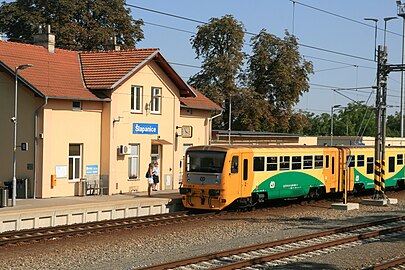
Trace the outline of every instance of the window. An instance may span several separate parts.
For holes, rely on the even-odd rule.
[[[275,156],[269,156],[271,157],[267,157],[267,171],[276,171],[277,169],[277,157]]]
[[[161,88],[152,87],[151,94],[151,113],[158,114],[162,113],[161,112]]]
[[[364,155],[358,155],[357,158],[357,167],[364,167],[365,157]]]
[[[131,86],[131,112],[138,112],[138,113],[142,112],[142,100],[143,90],[142,86]]]
[[[403,165],[403,154],[398,154],[397,157],[397,165]]]
[[[232,158],[231,169],[231,173],[238,173],[238,156],[233,156]]]
[[[351,168],[354,167],[355,167],[355,156],[353,155],[347,155],[347,166]]]
[[[325,162],[326,164],[325,163],[325,168],[329,168],[329,162],[330,158],[329,155],[326,155],[325,158],[326,158]]]
[[[243,180],[246,180],[244,181],[248,180],[248,159],[244,159],[243,162]]]
[[[374,170],[374,158],[372,157],[367,157],[367,174],[373,174]]]
[[[128,164],[129,162],[128,169],[128,178],[131,179],[138,179],[140,178],[139,165],[139,145],[137,144],[131,144],[131,152],[128,159]]]
[[[315,169],[322,169],[323,167],[323,155],[315,155],[314,160],[315,158]]]
[[[254,157],[253,164],[253,170],[256,171],[264,171],[264,157]]]
[[[289,170],[290,168],[290,157],[288,156],[281,156],[280,159],[280,170]]]
[[[313,165],[313,156],[304,156],[303,169],[312,169]]]
[[[389,159],[389,168],[388,168],[390,173],[395,172],[395,158],[394,156],[390,156]]]
[[[82,162],[81,161],[81,144],[69,144],[69,180],[79,180],[81,177]]]
[[[302,162],[301,164],[302,159],[301,156],[293,156],[292,159],[292,170],[300,170],[302,167]]]
[[[82,110],[82,103],[79,101],[73,101],[72,104],[72,109],[75,110]]]
[[[222,173],[222,169],[224,164],[226,152],[214,151],[188,151],[186,154],[186,158],[187,162],[186,166],[187,172],[193,172],[214,173]]]

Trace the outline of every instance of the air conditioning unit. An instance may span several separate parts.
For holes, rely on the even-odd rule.
[[[127,145],[120,145],[118,150],[118,154],[121,155],[127,155],[131,153],[131,146]]]

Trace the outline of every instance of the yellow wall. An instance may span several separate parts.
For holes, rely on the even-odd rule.
[[[18,87],[18,101],[17,124],[17,146],[21,145],[22,142],[28,142],[29,147],[28,151],[23,152],[17,147],[16,156],[16,179],[28,178],[29,182],[28,193],[33,195],[33,182],[34,172],[33,168],[34,146],[34,112],[43,102],[43,98],[35,97],[32,91],[29,90],[19,82]],[[11,181],[13,176],[13,139],[14,125],[10,120],[14,115],[14,101],[15,77],[9,75],[5,72],[0,72],[0,91],[1,95],[0,102],[0,121],[1,125],[0,138],[0,186],[6,181]]]
[[[179,90],[156,64],[151,63],[140,70],[120,87],[113,92],[111,106],[111,134],[110,147],[111,151],[109,157],[111,161],[110,180],[110,192],[111,194],[136,190],[141,191],[147,190],[147,181],[145,176],[148,165],[151,161],[151,150],[152,140],[161,139],[171,143],[161,145],[162,150],[160,158],[160,172],[161,180],[159,185],[159,189],[176,189],[179,185],[178,181],[181,173],[180,164],[183,154],[183,143],[204,144],[208,141],[206,137],[208,133],[207,118],[210,114],[209,110],[203,114],[200,111],[197,116],[180,117],[180,111]],[[137,180],[128,179],[128,155],[117,155],[117,146],[130,144],[140,144],[139,177]],[[131,85],[142,86],[143,88],[142,113],[132,113],[130,109]],[[157,87],[161,88],[161,114],[153,114],[146,110],[147,105],[151,100],[151,87]],[[159,130],[158,134],[132,134],[132,128],[134,123],[140,123],[157,124]],[[193,125],[193,138],[186,139],[175,135],[180,133],[180,129],[175,128],[184,125]],[[113,119],[121,119],[113,124],[112,124]]]
[[[82,110],[76,111],[72,109],[72,101],[66,100],[50,100],[44,111],[44,126],[42,142],[43,144],[43,156],[42,181],[40,185],[42,192],[42,197],[48,197],[71,196],[75,195],[75,184],[78,180],[70,180],[66,177],[61,178],[57,178],[57,183],[55,187],[51,188],[51,175],[56,173],[56,166],[65,166],[68,170],[69,144],[82,144],[82,176],[85,176],[86,165],[98,165],[100,172],[100,155],[101,133],[101,121],[102,103],[98,102],[82,101]]]

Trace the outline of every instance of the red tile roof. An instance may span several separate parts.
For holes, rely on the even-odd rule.
[[[0,41],[0,65],[7,69],[14,76],[15,67],[24,64],[32,64],[33,66],[27,69],[18,71],[19,77],[25,80],[39,94],[51,98],[86,99],[103,100],[90,91],[113,89],[117,87],[134,74],[145,64],[150,60],[154,61],[161,67],[180,90],[180,100],[183,107],[213,110],[222,110],[222,108],[193,88],[186,84],[163,57],[156,48],[119,51],[80,52],[58,49],[53,53],[49,53],[47,49],[40,46],[4,41]]]
[[[81,53],[80,56],[82,65],[82,69],[86,86],[90,89],[113,89],[117,83],[126,76],[131,75],[131,72],[135,71],[141,63],[145,62],[155,54],[159,50],[155,48],[150,49],[136,49],[121,51],[109,51],[89,52]]]
[[[202,94],[194,88],[190,86],[196,95],[196,97],[180,97],[181,106],[189,108],[201,109],[208,110],[213,110],[222,111],[223,109],[218,105]]]
[[[32,64],[33,66],[27,69],[18,71],[19,76],[25,80],[45,96],[52,97],[75,99],[99,99],[85,87],[82,79],[79,60],[78,52],[58,49],[55,49],[55,53],[49,53],[45,47],[26,44],[4,41],[0,41],[0,61],[9,68],[13,72],[17,66],[24,64]]]

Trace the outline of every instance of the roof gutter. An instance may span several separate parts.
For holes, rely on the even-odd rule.
[[[179,107],[183,108],[198,109],[202,110],[217,111],[222,111],[225,109],[220,108],[222,109],[214,108],[199,107],[193,106],[182,105]]]
[[[208,135],[209,139],[209,145],[211,145],[212,139],[212,120],[222,115],[223,111],[222,110],[219,114],[212,116],[214,117],[208,118],[209,122],[209,137]]]
[[[39,111],[43,109],[48,103],[48,97],[45,96],[45,100],[43,104],[35,110],[34,115],[34,151],[33,178],[33,198],[36,199],[37,178],[37,160],[38,142],[38,135],[37,137],[38,129],[38,115]]]

